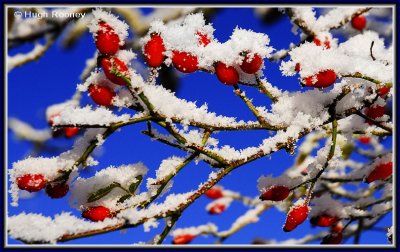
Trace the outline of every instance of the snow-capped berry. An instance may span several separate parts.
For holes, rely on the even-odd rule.
[[[35,192],[39,191],[44,188],[47,182],[47,181],[43,175],[41,174],[26,174],[22,176],[17,178],[16,181],[18,186],[21,190],[25,190],[29,192]]]
[[[211,41],[211,40],[208,35],[200,32],[197,32],[196,34],[200,45],[204,46],[204,47],[208,45]]]
[[[389,93],[391,88],[389,87],[384,86],[384,87],[379,88],[377,91],[379,96],[383,98]]]
[[[339,221],[339,218],[335,217],[337,216],[333,216],[326,214],[321,214],[323,215],[316,216],[311,218],[310,221],[312,225],[317,226],[323,227],[327,227],[331,226]]]
[[[359,138],[360,143],[367,144],[369,144],[371,140],[370,137],[364,136],[363,136]]]
[[[290,190],[288,187],[280,185],[274,185],[267,189],[260,197],[261,201],[262,200],[281,201],[287,198],[290,192]]]
[[[326,49],[330,49],[330,42],[328,38],[326,36],[325,39],[323,43],[323,45]],[[315,45],[320,46],[322,45],[321,40],[317,38],[314,38],[313,41]]]
[[[337,77],[336,74],[333,70],[328,69],[328,70],[321,71],[319,72],[315,75],[307,77],[304,80],[305,85],[309,87],[321,88],[325,88],[330,86],[331,85],[335,82]]]
[[[103,58],[101,61],[101,65],[107,78],[112,82],[119,85],[125,85],[128,83],[124,80],[129,79],[128,68],[126,64],[122,61],[119,59],[115,57],[112,57],[108,58]]]
[[[145,44],[144,49],[144,54],[146,62],[150,67],[158,67],[163,63],[165,56],[164,57],[165,48],[162,37],[158,34],[154,33],[155,34],[151,34],[151,37],[149,41]]]
[[[301,68],[301,67],[300,63],[296,63],[295,67],[295,71],[298,72],[300,72]]]
[[[262,58],[257,54],[254,54],[253,57],[250,57],[250,54],[247,53],[243,61],[240,66],[240,67],[245,73],[249,74],[253,74],[257,72],[260,68],[263,62]]]
[[[377,106],[372,106],[367,108],[366,111],[366,116],[372,119],[375,119],[381,117],[385,114],[385,107],[383,106],[379,106],[375,105]]]
[[[232,66],[228,66],[225,64],[221,62],[217,62],[215,66],[215,70],[217,77],[221,83],[228,85],[234,85],[238,83],[239,79],[239,75],[236,69]]]
[[[309,211],[309,209],[307,205],[299,205],[292,207],[289,211],[287,215],[286,221],[284,225],[283,229],[285,232],[289,232],[293,230],[299,225],[303,223],[307,218]]]
[[[111,217],[111,211],[107,208],[103,206],[96,206],[94,207],[90,207],[86,209],[82,212],[82,217],[90,220],[95,222],[102,221],[107,218]]]
[[[198,70],[198,61],[197,56],[190,53],[185,52],[173,51],[172,62],[175,68],[180,71],[184,73],[190,73],[194,72]]]
[[[100,26],[96,36],[96,46],[100,53],[102,54],[109,55],[113,55],[118,51],[120,47],[119,42],[120,44],[120,40],[118,35],[111,26],[104,22],[100,22],[99,25]]]
[[[66,138],[71,138],[78,134],[80,130],[80,128],[74,127],[66,127],[64,130],[64,134]]]
[[[365,16],[361,15],[359,15],[352,18],[351,23],[353,28],[358,30],[361,31],[366,27],[367,20],[366,20]]]
[[[368,183],[375,182],[373,181],[380,180],[384,180],[388,178],[392,175],[393,171],[393,164],[390,160],[390,162],[377,165],[369,174],[365,179],[365,182]]]
[[[342,232],[337,232],[339,233],[332,233],[326,236],[322,239],[321,244],[340,244],[342,241],[343,237]]]
[[[99,105],[106,106],[110,106],[112,105],[112,101],[116,95],[116,93],[110,88],[109,87],[100,85],[93,84],[89,86],[89,93],[94,102]]]
[[[218,187],[214,187],[210,188],[207,192],[206,190],[205,195],[206,196],[211,199],[218,199],[222,197],[223,197],[223,193],[221,189]]]
[[[52,198],[61,198],[65,196],[68,192],[69,190],[69,186],[67,183],[63,183],[60,182],[56,183],[51,183],[47,184],[46,189],[45,189],[48,196]]]
[[[225,209],[225,205],[220,204],[216,204],[214,205],[210,208],[208,212],[210,213],[208,214],[218,214],[222,213]]]
[[[194,235],[188,234],[181,234],[183,235],[179,235],[175,236],[172,242],[174,244],[187,244],[191,242],[195,237]]]

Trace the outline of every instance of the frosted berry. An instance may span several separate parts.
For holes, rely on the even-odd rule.
[[[208,35],[200,32],[197,32],[196,34],[200,45],[204,46],[204,47],[208,45],[211,41],[211,40]]]
[[[187,244],[191,242],[195,237],[194,235],[188,234],[181,234],[183,235],[179,235],[175,236],[172,242],[174,244]]]
[[[207,191],[205,193],[206,196],[211,199],[218,199],[222,197],[223,197],[223,193],[222,190],[218,187],[213,187],[211,188]]]
[[[316,216],[311,218],[310,221],[312,225],[322,227],[329,227],[338,222],[339,220],[336,216],[332,216],[327,214],[321,214],[323,215]]]
[[[90,220],[95,222],[102,221],[107,218],[111,217],[111,213],[109,209],[103,206],[96,206],[94,207],[90,207],[83,211],[82,216],[82,217]]]
[[[301,67],[300,63],[296,63],[295,67],[295,71],[298,72],[300,72],[301,68]]]
[[[375,119],[381,117],[385,114],[385,107],[383,106],[373,106],[366,109],[366,116],[372,119]]]
[[[153,35],[152,33],[150,40],[145,44],[144,49],[144,54],[146,62],[150,67],[158,67],[163,63],[165,56],[164,57],[165,48],[162,37],[158,34],[154,33]]]
[[[104,22],[100,22],[99,25],[100,26],[96,37],[96,46],[100,53],[106,55],[113,55],[118,51],[120,47],[119,42],[120,44],[120,40],[118,35],[111,26],[107,24]]]
[[[309,87],[321,88],[325,88],[330,86],[331,85],[335,82],[337,77],[335,72],[332,70],[328,69],[317,73],[316,75],[307,77],[304,80],[305,85]],[[314,82],[315,79],[315,84]]]
[[[17,178],[16,181],[18,186],[21,190],[25,190],[29,192],[35,192],[39,191],[44,188],[47,182],[43,175],[41,174],[26,174],[22,176]]]
[[[330,49],[330,42],[328,38],[326,36],[324,41],[323,44],[323,45],[326,49]],[[320,39],[316,38],[314,38],[313,41],[315,45],[320,46],[322,45],[322,43]]]
[[[218,214],[222,213],[225,209],[225,205],[219,204],[215,204],[209,209],[209,213],[215,215],[213,214]]]
[[[262,58],[257,54],[254,54],[253,57],[250,57],[250,54],[247,53],[240,67],[245,73],[252,74],[256,73],[260,68],[263,62]]]
[[[101,65],[107,78],[112,82],[119,85],[125,85],[128,83],[124,80],[129,79],[128,68],[126,64],[122,61],[119,59],[115,57],[110,57],[112,58],[103,58],[101,61]]]
[[[358,30],[361,31],[366,27],[367,20],[366,20],[365,16],[361,15],[359,15],[352,18],[351,23],[353,28]]]
[[[369,144],[371,140],[370,137],[364,136],[363,136],[359,138],[360,143],[367,144]]]
[[[218,80],[224,84],[229,85],[234,85],[238,83],[239,79],[239,75],[237,71],[234,67],[230,66],[228,66],[225,64],[221,62],[218,62],[215,66],[215,70]]]
[[[173,51],[172,62],[175,68],[180,71],[184,73],[190,73],[194,72],[198,70],[198,61],[197,56],[186,52]]]
[[[64,134],[66,138],[71,138],[75,136],[79,133],[80,129],[81,128],[73,127],[68,127],[64,129]]]
[[[60,182],[56,183],[51,183],[47,184],[46,189],[45,189],[48,196],[52,198],[61,198],[65,196],[68,192],[69,190],[69,186],[67,183],[63,183]]]
[[[379,96],[383,98],[386,97],[386,96],[390,91],[391,88],[389,87],[384,86],[386,87],[382,87],[377,90],[379,91],[377,91]]]
[[[276,186],[272,186],[265,191],[260,197],[261,200],[280,201],[281,201],[287,198],[290,192],[290,190],[288,187],[280,185],[274,185]]]
[[[93,84],[89,86],[89,93],[94,102],[99,105],[106,106],[111,106],[113,98],[116,96],[115,91],[110,88],[106,86],[96,85],[97,84]]]
[[[299,206],[295,206],[290,209],[287,215],[286,221],[284,225],[283,229],[285,232],[289,232],[293,230],[299,225],[303,223],[307,218],[309,211],[309,209],[307,205],[297,205]]]
[[[338,232],[340,233],[332,233],[326,236],[322,239],[321,244],[340,244],[342,241],[343,237],[342,232]]]
[[[365,179],[365,182],[368,183],[375,182],[373,181],[380,180],[384,180],[388,178],[392,175],[393,171],[393,164],[390,160],[390,162],[377,165],[369,174]]]

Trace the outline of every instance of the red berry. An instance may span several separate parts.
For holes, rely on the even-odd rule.
[[[111,26],[107,24],[104,22],[100,22],[99,25],[100,26],[96,37],[96,46],[100,53],[107,55],[113,55],[118,51],[120,47],[119,42],[120,44],[120,40],[118,35]]]
[[[46,192],[49,197],[54,198],[61,198],[63,197],[68,193],[69,189],[69,185],[66,183],[48,183],[46,187]]]
[[[188,234],[181,234],[183,235],[179,235],[175,237],[174,238],[172,242],[174,244],[187,244],[191,242],[195,237],[194,235]]]
[[[369,144],[371,139],[369,138],[371,137],[363,136],[359,138],[359,141],[364,144]]]
[[[215,71],[218,79],[224,84],[229,85],[236,85],[239,80],[239,75],[235,68],[231,66],[227,66],[227,65],[221,62],[218,62],[215,67]]]
[[[299,206],[295,206],[290,209],[287,215],[286,221],[284,225],[283,229],[285,232],[289,232],[293,230],[299,225],[303,223],[307,218],[309,210],[308,206],[306,205],[297,205]]]
[[[80,128],[74,127],[68,127],[64,129],[64,134],[66,138],[71,138],[78,134],[80,130]]]
[[[378,91],[379,96],[383,98],[389,93],[391,88],[389,87],[384,86],[384,87],[379,88]]]
[[[223,193],[221,189],[218,187],[213,187],[211,188],[207,191],[205,193],[206,196],[211,199],[217,199],[223,197]]]
[[[225,209],[225,205],[219,204],[215,204],[209,209],[209,213],[215,215],[213,214],[218,214],[222,213]]]
[[[144,53],[145,59],[147,63],[150,67],[158,67],[163,63],[165,56],[164,57],[165,48],[162,37],[158,34],[152,34],[150,40],[145,44],[144,49]]]
[[[94,102],[99,105],[106,106],[111,106],[113,98],[116,96],[115,91],[110,88],[106,86],[96,85],[97,84],[93,84],[89,86],[89,93]]]
[[[352,26],[353,28],[358,30],[361,31],[366,27],[367,20],[366,20],[365,16],[361,15],[360,15],[353,17],[351,21]]]
[[[25,190],[29,192],[35,192],[39,191],[44,188],[47,182],[47,181],[42,174],[26,174],[22,176],[17,178],[16,181],[18,186],[21,190]]]
[[[128,83],[124,80],[129,79],[128,72],[128,68],[124,62],[119,59],[115,57],[110,57],[112,58],[103,58],[101,61],[101,65],[107,78],[112,82],[119,85],[125,85]],[[124,78],[120,76],[119,75],[125,76],[124,77]]]
[[[328,214],[323,214],[318,216],[312,217],[310,221],[312,225],[317,226],[323,227],[327,227],[331,226],[339,221],[339,220],[336,216],[326,215]]]
[[[381,117],[385,114],[385,107],[383,106],[373,106],[366,109],[366,116],[372,119],[375,119]]]
[[[175,68],[180,71],[184,73],[190,73],[194,72],[198,70],[198,61],[197,56],[194,55],[186,52],[173,51],[172,62]]]
[[[339,233],[332,233],[326,236],[322,239],[321,244],[340,244],[342,241],[343,237],[342,232],[337,232]]]
[[[262,200],[281,201],[287,198],[290,192],[290,190],[288,187],[280,185],[270,186],[261,196],[260,199]]]
[[[301,68],[300,63],[296,63],[295,68],[296,73],[297,72],[300,72]]]
[[[338,223],[333,224],[330,229],[331,229],[331,232],[334,233],[338,233],[343,231],[343,227],[344,227],[342,223],[340,222],[336,222]]]
[[[323,43],[323,46],[328,49],[330,48],[330,42],[328,38],[326,36],[325,39]],[[318,38],[314,38],[313,41],[315,45],[320,46],[321,46],[321,42]]]
[[[320,72],[313,76],[306,77],[304,81],[306,86],[311,87],[320,88],[324,88],[328,87],[333,84],[336,80],[336,73],[332,70],[328,69]],[[315,84],[314,82],[313,84],[315,78],[316,80]]]
[[[375,182],[373,181],[380,180],[384,180],[388,178],[392,175],[393,171],[393,164],[390,160],[390,162],[377,165],[369,174],[365,179],[365,182],[368,183]]]
[[[262,58],[257,54],[254,54],[252,58],[251,59],[250,54],[246,54],[246,55],[240,67],[245,73],[252,74],[256,73],[260,68],[263,62]]]
[[[82,216],[82,217],[90,220],[95,222],[102,221],[107,218],[111,217],[111,213],[109,209],[103,206],[96,206],[94,207],[90,207],[83,211]]]
[[[196,34],[200,45],[204,46],[204,47],[208,45],[211,41],[211,39],[207,36],[209,35],[199,32],[196,33]]]

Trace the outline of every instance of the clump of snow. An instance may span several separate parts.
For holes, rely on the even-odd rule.
[[[89,105],[81,108],[79,107],[67,107],[60,111],[58,115],[53,118],[54,124],[55,126],[60,125],[95,125],[108,126],[113,123],[120,122],[125,122],[129,120],[130,116],[129,114],[117,115],[113,113],[110,109],[103,107],[97,107],[94,109]]]
[[[102,9],[98,8],[94,10],[93,9],[92,14],[94,17],[91,22],[88,26],[89,30],[93,35],[96,40],[96,37],[98,32],[101,28],[99,24],[100,22],[104,22],[110,26],[118,36],[120,41],[119,43],[122,47],[125,43],[125,41],[128,36],[128,32],[129,26],[123,21],[122,21],[115,16],[109,12],[103,11]]]
[[[257,186],[260,193],[262,193],[274,186],[285,186],[289,188],[296,186],[300,182],[302,181],[298,179],[294,179],[290,177],[285,174],[282,175],[278,177],[273,177],[272,175],[266,176],[268,177],[262,176],[257,180],[258,184]]]
[[[194,226],[185,228],[181,228],[173,230],[170,234],[171,236],[175,237],[181,235],[185,235],[189,234],[190,235],[197,236],[202,234],[215,233],[217,232],[218,228],[215,224],[211,223],[206,223],[208,224],[198,226]]]
[[[154,218],[152,218],[147,221],[143,223],[144,232],[150,232],[151,230],[151,228],[157,228],[159,226],[159,222]]]
[[[44,142],[52,138],[51,130],[47,129],[40,130],[38,129],[33,128],[31,125],[16,118],[10,118],[8,122],[9,127],[14,133],[18,138],[23,139],[29,140],[35,142]]]
[[[89,195],[114,183],[117,183],[127,190],[132,183],[138,182],[136,176],[147,174],[147,169],[141,162],[136,164],[128,165],[124,165],[117,167],[111,166],[98,172],[92,177],[87,179],[78,177],[71,188],[71,196],[69,199],[70,206],[80,209],[92,206],[104,206],[108,208],[112,211],[119,210],[120,205],[116,203],[122,195],[128,194],[125,191],[118,187],[114,188],[110,193],[95,201],[89,203],[87,202]]]
[[[208,211],[212,208],[217,205],[223,206],[226,208],[224,208],[225,210],[230,206],[233,201],[233,198],[229,197],[224,197],[214,200],[208,204],[207,203],[206,210]]]
[[[344,206],[340,201],[332,199],[331,195],[327,194],[323,194],[322,196],[313,198],[311,201],[312,209],[310,212],[310,217],[314,217],[317,216],[324,214],[337,217],[339,218],[343,218],[347,217],[347,214]]]
[[[54,118],[56,116],[63,110],[69,108],[74,108],[78,106],[78,101],[74,100],[67,100],[66,102],[50,105],[52,106],[47,107],[46,112],[46,117],[47,121]]]
[[[69,212],[64,212],[58,215],[53,218],[44,216],[40,214],[35,214],[31,213],[27,214],[24,211],[23,213],[9,217],[7,221],[7,228],[9,235],[15,239],[19,239],[28,242],[39,242],[56,243],[63,235],[81,233],[92,230],[105,228],[111,226],[122,224],[123,220],[114,218],[112,219],[108,218],[101,222],[86,221],[71,215]]]

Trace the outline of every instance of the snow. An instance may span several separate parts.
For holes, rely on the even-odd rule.
[[[213,207],[217,205],[220,205],[225,206],[225,210],[230,206],[233,201],[233,198],[229,197],[225,197],[225,194],[224,197],[214,200],[208,204],[207,203],[206,210],[208,211]]]
[[[40,214],[28,213],[28,214],[24,212],[17,215],[12,216],[8,218],[7,226],[8,232],[11,237],[29,242],[43,242],[54,243],[65,234],[74,234],[97,229],[102,229],[111,226],[123,223],[123,220],[106,218],[103,222],[96,222],[86,221],[76,217],[68,212],[63,212],[60,214],[54,216],[54,218],[44,216]]]
[[[121,205],[116,203],[120,197],[128,193],[118,187],[114,188],[110,193],[95,201],[91,202],[87,202],[89,195],[116,182],[120,184],[123,188],[128,189],[131,184],[137,182],[136,176],[147,174],[147,168],[141,163],[136,163],[138,164],[122,165],[117,167],[111,166],[102,170],[97,172],[93,177],[85,179],[86,178],[79,177],[75,180],[71,189],[71,195],[69,199],[70,205],[75,208],[82,209],[93,206],[104,206],[108,208],[112,211],[120,210]]]
[[[218,227],[213,223],[206,223],[208,224],[197,226],[195,226],[183,228],[178,228],[174,230],[170,233],[171,236],[176,237],[176,236],[189,234],[195,236],[197,236],[201,234],[214,233],[216,233],[218,229]]]
[[[9,118],[8,123],[9,127],[14,133],[18,138],[23,139],[29,140],[35,142],[44,142],[52,138],[51,130],[47,129],[43,129],[41,130],[33,128],[31,125],[16,118]]]
[[[114,123],[119,122],[126,122],[131,119],[129,114],[116,115],[110,109],[103,107],[97,107],[93,109],[91,105],[88,105],[82,108],[78,107],[67,107],[60,111],[58,116],[53,118],[54,126],[61,125],[93,125],[108,126]]]
[[[278,177],[273,177],[272,175],[266,176],[268,177],[262,176],[257,180],[258,184],[257,186],[259,191],[262,193],[266,191],[270,188],[274,186],[285,186],[289,188],[291,188],[301,183],[301,180],[292,178],[284,174]]]
[[[344,206],[340,201],[332,199],[332,197],[328,194],[323,194],[322,196],[313,198],[310,203],[312,205],[312,209],[310,212],[310,217],[313,217],[325,214],[332,216],[334,216],[340,218],[344,218],[348,217],[348,215]]]

